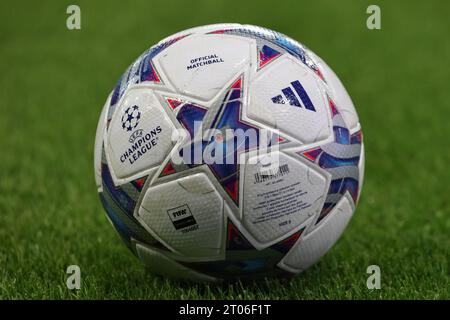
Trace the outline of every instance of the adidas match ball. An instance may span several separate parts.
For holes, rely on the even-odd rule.
[[[212,281],[292,275],[303,271],[320,259],[337,241],[354,213],[363,181],[364,155],[361,128],[352,102],[341,82],[326,63],[303,45],[279,33],[259,27],[235,24],[219,24],[189,29],[163,40],[143,53],[124,73],[107,99],[100,117],[95,141],[95,177],[101,201],[111,223],[130,250],[156,274],[201,281]]]

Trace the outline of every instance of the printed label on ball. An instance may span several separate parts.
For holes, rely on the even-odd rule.
[[[245,169],[244,196],[244,214],[243,219],[245,225],[256,239],[264,243],[274,240],[299,226],[309,218],[315,211],[318,203],[321,199],[325,190],[325,178],[296,159],[277,153],[254,160],[247,164]]]
[[[187,204],[172,209],[169,209],[167,212],[176,230],[180,230],[184,233],[186,232],[193,231],[198,229],[198,225]]]
[[[195,173],[175,180],[149,187],[145,193],[137,213],[137,218],[143,226],[155,233],[169,247],[181,254],[190,257],[215,257],[221,254],[222,250],[221,242],[223,238],[224,227],[223,210],[223,199],[205,173]]]
[[[160,164],[164,157],[169,153],[173,143],[171,138],[174,128],[155,96],[149,89],[133,88],[125,95],[123,100],[113,116],[109,127],[107,148],[108,148],[109,160],[117,178],[126,178],[138,172],[152,168]]]

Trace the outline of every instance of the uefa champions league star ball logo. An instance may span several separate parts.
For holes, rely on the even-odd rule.
[[[136,128],[140,120],[141,114],[137,105],[133,105],[135,106],[129,107],[127,108],[124,113],[122,117],[122,128],[128,132],[132,131],[135,127]]]

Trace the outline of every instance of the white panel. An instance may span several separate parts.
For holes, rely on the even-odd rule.
[[[253,237],[263,244],[282,237],[302,224],[308,219],[313,217],[322,207],[328,185],[326,178],[303,163],[296,159],[278,152],[272,154],[249,159],[250,163],[245,164],[244,181],[243,224]]]
[[[191,258],[202,257],[210,258],[220,255],[223,229],[223,200],[204,173],[199,173],[149,188],[145,194],[138,212],[138,219],[163,242],[172,249]]]
[[[140,244],[141,243],[136,243],[136,250],[139,257],[151,271],[158,274],[167,276],[177,278],[185,279],[193,281],[216,281],[216,279],[212,277],[199,273],[184,266],[169,258],[163,254],[157,251]]]
[[[353,208],[350,202],[349,196],[347,193],[338,203],[328,215],[321,223],[317,229],[302,237],[292,249],[288,253],[281,262],[280,266],[285,265],[290,268],[301,271],[306,269],[319,260],[335,243],[339,238],[344,230],[353,214]]]
[[[323,90],[319,84],[318,79],[312,71],[300,62],[286,54],[258,72],[257,78],[253,81],[250,87],[250,97],[247,112],[247,116],[252,119],[276,128],[282,132],[304,143],[312,143],[328,138],[331,132],[331,122]],[[300,83],[313,105],[315,111],[307,109],[293,86],[296,81]],[[283,90],[292,90],[300,106],[291,105],[289,100]],[[279,96],[281,100],[276,104],[272,99]]]
[[[132,88],[127,92],[122,100],[120,105],[116,110],[111,121],[107,136],[107,144],[106,148],[108,159],[115,177],[120,179],[129,177],[135,174],[149,169],[158,166],[167,155],[173,147],[172,134],[174,127],[152,91],[146,88]],[[127,120],[129,115],[131,115],[131,120]]]
[[[249,63],[251,54],[251,45],[253,40],[245,38],[241,38],[223,35],[211,35],[192,35],[175,43],[166,49],[159,55],[155,58],[155,62],[163,74],[162,76],[167,78],[180,93],[200,99],[205,100],[210,100],[230,81]]]
[[[95,178],[96,185],[99,189],[102,185],[101,180],[101,168],[102,148],[104,135],[107,119],[106,120],[107,111],[109,106],[111,94],[106,101],[101,112],[99,120],[97,127],[95,140],[94,153],[94,162]]]
[[[364,144],[365,143],[361,142],[361,147],[360,160],[358,166],[359,170],[359,180],[358,178],[359,184],[358,201],[361,194],[364,180],[365,166],[365,155]]]

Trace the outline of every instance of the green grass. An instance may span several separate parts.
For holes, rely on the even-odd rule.
[[[448,2],[366,1],[146,1],[120,2],[76,1],[82,9],[82,31],[68,31],[65,26],[66,7],[74,1],[0,2],[0,299],[99,299],[108,298],[165,299],[192,298],[355,299],[449,299],[450,176],[449,171],[449,71],[450,43],[448,39],[450,6]],[[347,230],[333,249],[317,264],[291,281],[268,280],[260,283],[221,285],[186,284],[150,275],[142,265],[123,245],[107,221],[97,195],[93,175],[93,145],[96,126],[101,107],[120,74],[145,49],[162,38],[189,27],[219,22],[239,22],[265,26],[282,32],[304,43],[329,63],[344,82],[357,107],[364,132],[366,148],[366,175],[360,204]],[[76,293],[65,287],[66,266],[78,264],[82,271],[82,288]],[[378,3],[382,11],[382,30],[370,31],[365,26],[367,5]],[[382,273],[382,289],[371,291],[366,288],[366,267],[372,264],[380,265]]]

